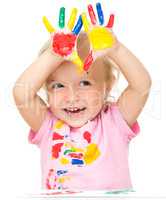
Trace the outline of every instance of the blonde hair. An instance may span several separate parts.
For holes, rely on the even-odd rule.
[[[102,63],[105,68],[105,75],[106,81],[108,81],[111,83],[109,84],[115,85],[119,79],[120,71],[117,65],[107,56],[104,56],[99,58],[100,62]],[[90,50],[90,45],[88,37],[86,33],[85,32],[81,32],[78,37],[77,42],[77,50],[78,54],[82,61],[86,61],[85,60]],[[51,43],[51,39],[47,40],[39,51],[38,53],[38,57],[44,53],[49,47]],[[47,90],[46,83],[44,83],[42,87],[46,92]],[[48,100],[48,95],[46,95],[47,97]]]

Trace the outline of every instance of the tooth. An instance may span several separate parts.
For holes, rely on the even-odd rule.
[[[67,110],[73,111],[77,111],[79,109],[77,108],[70,108]]]

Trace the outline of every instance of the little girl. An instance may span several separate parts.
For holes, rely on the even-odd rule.
[[[111,190],[117,190],[132,189],[132,183],[130,177],[128,162],[128,151],[129,143],[139,132],[139,127],[137,119],[143,108],[147,100],[151,85],[151,79],[149,74],[139,60],[121,43],[116,39],[115,45],[104,54],[104,51],[93,63],[88,72],[78,73],[75,64],[54,53],[49,47],[50,43],[42,49],[39,57],[23,72],[16,82],[13,91],[14,98],[21,115],[30,126],[29,138],[29,142],[36,145],[40,148],[41,154],[42,182],[42,189],[47,189],[51,190],[58,189]],[[113,68],[109,61],[110,58],[118,67],[128,82],[128,86],[122,93],[117,101],[108,103],[107,99],[115,82],[116,78],[112,72]],[[77,45],[78,52],[83,61],[85,59],[89,50],[85,35],[81,32]],[[36,93],[43,85],[47,93],[47,103]]]

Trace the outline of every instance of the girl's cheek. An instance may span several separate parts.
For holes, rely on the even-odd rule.
[[[53,93],[49,96],[49,102],[50,104],[56,106],[54,105],[60,106],[64,106],[62,105],[65,100],[67,100],[67,94],[64,92],[55,92]]]
[[[96,109],[102,106],[102,102],[101,99],[95,98],[97,99],[93,99],[90,103],[89,105],[91,109]]]
[[[87,100],[89,103],[90,104],[95,106],[95,107],[101,104],[102,98],[102,93],[100,91],[96,90],[97,91],[93,90],[95,91],[90,91],[85,95]]]

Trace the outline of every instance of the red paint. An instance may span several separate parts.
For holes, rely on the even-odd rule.
[[[91,141],[91,134],[87,131],[85,132],[84,132],[83,136],[85,140],[87,140],[88,143],[92,142]]]
[[[64,136],[61,135],[55,132],[54,131],[52,139],[55,140],[59,140],[64,139]]]
[[[48,175],[48,176],[52,176],[50,175],[55,171],[52,169],[50,169]]]
[[[52,189],[50,185],[48,179],[46,185],[46,186],[48,190],[51,190]]]
[[[91,21],[93,25],[95,25],[97,20],[96,21],[96,17],[92,6],[91,4],[89,5],[88,6],[88,10]]]
[[[57,143],[59,144],[55,144],[52,148],[52,157],[57,159],[59,156],[59,152],[61,152],[61,149],[64,143]]]
[[[87,71],[92,63],[93,63],[93,61],[92,50],[87,57],[84,63],[84,70]]]
[[[52,42],[52,47],[54,52],[61,55],[62,56],[66,56],[71,54],[73,49],[75,45],[76,39],[76,35],[72,34],[56,33],[53,35]]]
[[[110,16],[108,23],[106,27],[108,28],[112,28],[114,24],[114,15],[113,14],[111,15]]]
[[[48,176],[46,180],[46,185],[47,189],[55,189],[56,185],[55,182],[53,186],[51,186],[50,181],[49,181],[51,177],[53,178],[54,177],[54,181],[56,181],[56,176],[55,178],[54,175],[54,169],[50,169],[48,175]]]
[[[83,155],[82,153],[77,154],[75,153],[69,153],[68,155],[72,157],[73,158],[81,159]]]

